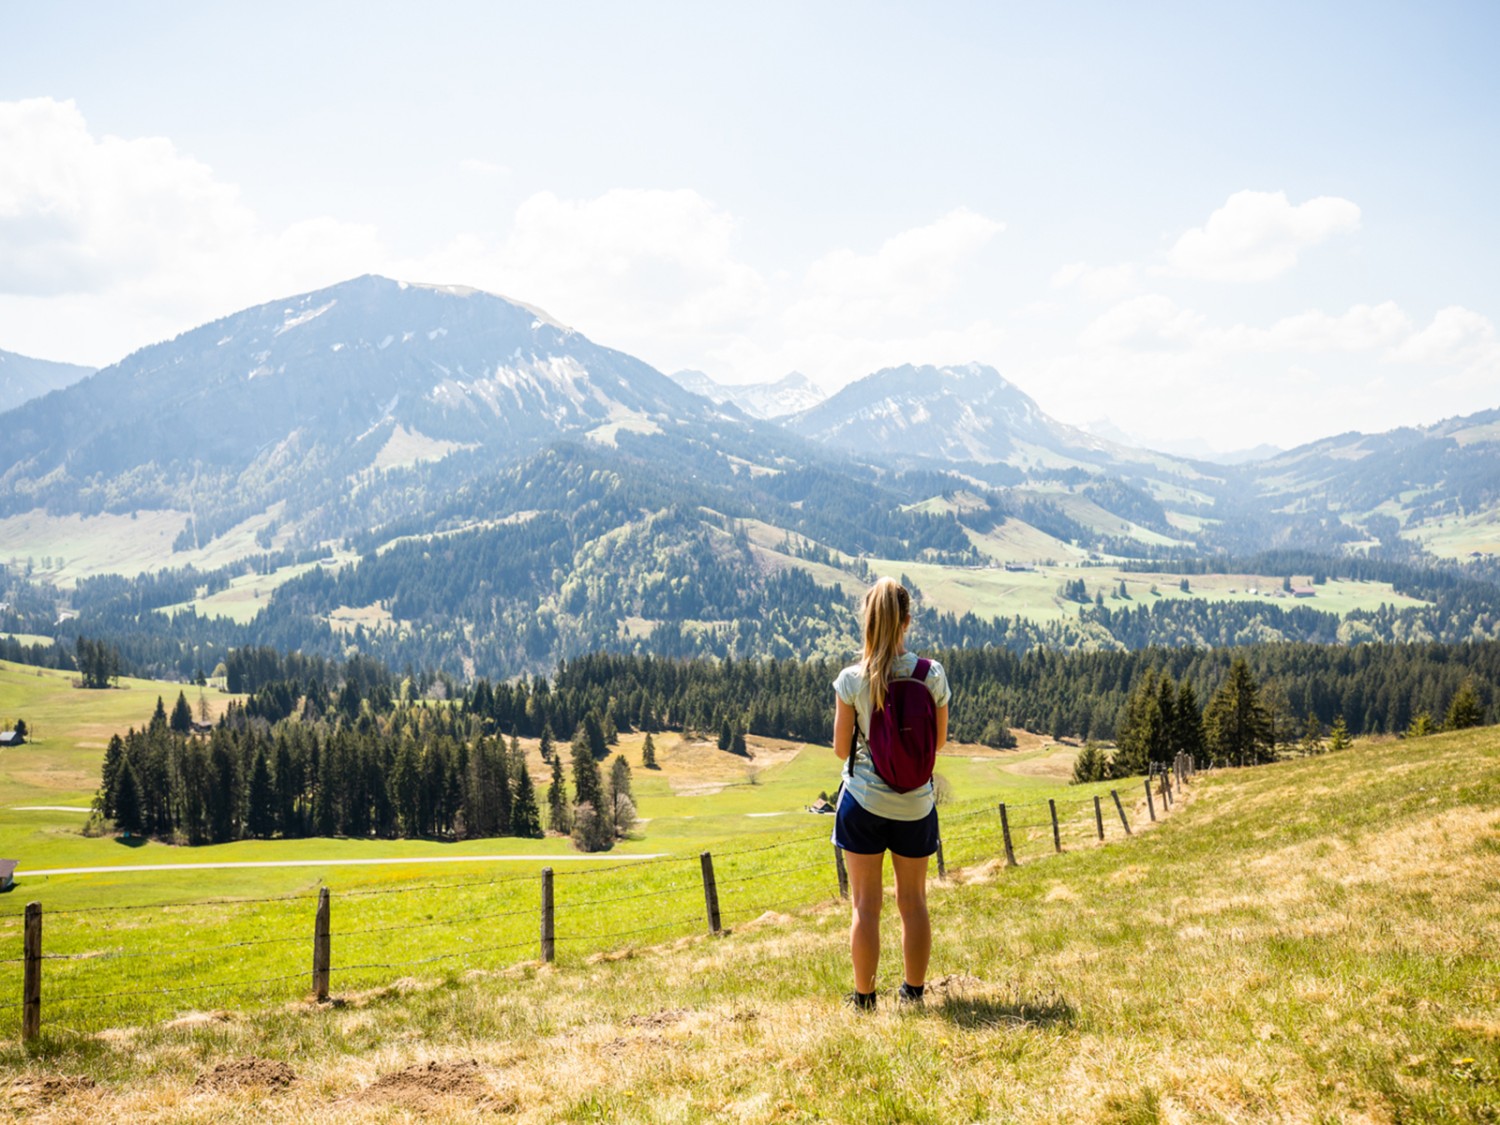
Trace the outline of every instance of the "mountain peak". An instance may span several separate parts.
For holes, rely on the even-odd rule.
[[[1076,444],[1076,432],[1048,417],[1030,397],[988,365],[975,362],[959,365],[906,365],[886,368],[851,383],[823,403],[786,421],[793,431],[854,453],[904,459],[925,458],[986,463],[1021,461],[1047,451],[1059,453]]]

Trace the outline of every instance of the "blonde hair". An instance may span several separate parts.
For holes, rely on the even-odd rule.
[[[863,642],[862,668],[869,684],[872,708],[877,711],[883,706],[892,668],[900,646],[903,627],[910,620],[910,597],[908,591],[897,581],[889,577],[881,577],[866,593],[862,606]]]

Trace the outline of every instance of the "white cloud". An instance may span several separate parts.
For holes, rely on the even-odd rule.
[[[1205,318],[1160,294],[1146,294],[1119,303],[1089,324],[1080,335],[1080,343],[1090,349],[1119,349],[1137,351],[1168,350],[1191,346],[1199,340],[1205,324]]]
[[[500,163],[477,158],[464,158],[459,161],[458,168],[465,173],[485,180],[501,180],[508,179],[512,174],[512,169],[508,166]]]
[[[216,182],[209,167],[181,154],[165,139],[94,138],[76,104],[41,98],[0,104],[0,250],[0,293],[35,295],[99,292],[132,277],[157,270],[199,247],[245,236],[253,222],[232,187]]]
[[[105,363],[122,357],[127,351],[250,304],[340,280],[374,268],[383,253],[373,229],[323,217],[300,222],[277,232],[263,229],[234,186],[218,180],[208,166],[180,152],[167,139],[96,137],[75,103],[43,98],[0,104],[0,333],[4,346],[42,356]],[[64,345],[77,347],[87,325],[85,353],[64,355]]]
[[[1103,267],[1084,262],[1079,262],[1063,266],[1055,271],[1051,279],[1051,284],[1054,289],[1074,288],[1090,299],[1101,301],[1116,301],[1139,292],[1139,271],[1133,263],[1124,263]]]
[[[738,221],[692,190],[618,189],[592,199],[568,200],[544,190],[522,201],[503,232],[463,234],[438,253],[391,264],[397,276],[443,280],[480,286],[542,307],[604,344],[652,353],[740,329],[765,306],[766,284],[758,272],[736,256]]]
[[[1294,267],[1302,251],[1336,234],[1357,230],[1361,215],[1358,205],[1339,197],[1317,197],[1299,205],[1291,205],[1284,192],[1261,192],[1245,190],[1234,194],[1208,218],[1206,225],[1183,232],[1167,256],[1171,271],[1194,279],[1230,282],[1258,282],[1273,279]]]
[[[819,332],[835,329],[857,334],[889,332],[892,325],[909,326],[929,319],[934,309],[955,291],[965,267],[990,239],[1004,230],[1004,224],[961,207],[930,224],[904,231],[886,240],[874,254],[861,254],[845,247],[828,253],[811,264],[804,279],[801,296],[786,313],[786,323],[792,332]]]
[[[1394,361],[1424,364],[1467,365],[1478,363],[1495,364],[1499,351],[1494,325],[1486,316],[1459,306],[1451,306],[1438,311],[1427,327],[1411,335],[1391,350],[1390,357]]]
[[[1341,315],[1332,316],[1320,310],[1311,310],[1282,319],[1260,334],[1260,344],[1270,350],[1281,349],[1315,352],[1338,351],[1354,352],[1371,350],[1391,345],[1411,331],[1412,321],[1392,300],[1376,305],[1355,305]]]

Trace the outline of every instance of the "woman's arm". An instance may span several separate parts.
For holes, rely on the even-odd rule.
[[[841,699],[836,699],[836,709],[834,727],[834,751],[840,760],[847,760],[852,749],[855,721],[855,714],[853,708]],[[941,733],[946,728],[946,707],[942,711],[943,717],[939,729]]]
[[[936,748],[940,749],[947,743],[949,710],[946,704],[936,709]]]

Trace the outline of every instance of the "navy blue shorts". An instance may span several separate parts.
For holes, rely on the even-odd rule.
[[[895,820],[868,812],[845,790],[838,806],[832,841],[845,851],[857,854],[880,854],[888,850],[905,858],[924,858],[936,853],[939,842],[939,827],[937,811],[935,806],[926,817],[913,821]]]

